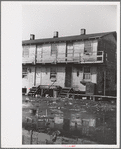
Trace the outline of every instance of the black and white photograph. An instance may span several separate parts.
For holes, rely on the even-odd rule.
[[[88,148],[100,146],[108,148],[117,147],[119,144],[119,137],[120,129],[119,125],[120,115],[119,113],[120,109],[119,94],[120,90],[119,85],[118,74],[120,69],[119,58],[120,53],[119,34],[120,30],[119,23],[119,9],[120,3],[116,2],[43,2],[22,2],[21,7],[21,39],[20,43],[21,49],[19,58],[20,59],[20,68],[21,68],[19,80],[21,93],[19,99],[21,103],[20,105],[15,105],[19,107],[21,114],[19,117],[21,124],[19,128],[21,132],[21,147],[40,147],[61,147],[80,148],[84,146]]]

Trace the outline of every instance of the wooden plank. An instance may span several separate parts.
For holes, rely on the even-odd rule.
[[[113,98],[114,99],[118,97],[110,96],[97,95],[93,95],[81,94],[68,93],[68,94],[73,96],[78,95],[85,97],[83,96],[95,97],[108,98]]]

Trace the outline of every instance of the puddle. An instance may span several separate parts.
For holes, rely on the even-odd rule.
[[[94,113],[93,111],[91,112],[87,111],[87,110],[84,106],[90,105],[88,104],[78,105],[78,109],[71,107],[73,108],[70,108],[67,106],[66,110],[65,108],[58,109],[56,108],[52,108],[45,105],[45,101],[44,104],[41,100],[41,107],[42,107],[39,114],[41,116],[44,112],[49,118],[49,116],[53,116],[53,119],[52,117],[44,120],[42,121],[40,120],[38,124],[39,127],[45,127],[45,123],[49,123],[47,127],[48,127],[51,129],[60,130],[63,136],[67,134],[72,135],[78,136],[78,138],[82,139],[87,138],[91,141],[97,142],[97,144],[116,144],[116,112],[115,107],[111,108],[113,110],[109,112],[105,110],[100,113],[98,111]],[[92,108],[96,107],[99,105],[93,103],[92,106]],[[25,117],[26,114],[27,116],[27,112],[26,111],[25,113],[23,109],[23,117]],[[79,104],[77,102],[75,103],[73,101],[73,105],[75,104],[75,105]],[[104,109],[107,107],[105,105],[101,107]],[[28,115],[30,116],[31,115],[28,110]],[[59,104],[61,108],[61,100]],[[48,110],[45,109],[48,108]],[[62,103],[63,105],[63,100]],[[26,107],[25,105],[24,108]],[[80,105],[80,109],[79,107]]]

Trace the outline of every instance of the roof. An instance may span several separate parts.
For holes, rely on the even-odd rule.
[[[114,34],[116,37],[116,32],[114,31],[112,32],[106,32],[102,33],[88,34],[83,35],[69,36],[64,37],[50,38],[39,39],[31,40],[23,40],[22,42],[23,46],[25,44],[35,44],[46,43],[61,42],[72,41],[85,40],[97,38],[100,38],[106,35],[110,34]]]

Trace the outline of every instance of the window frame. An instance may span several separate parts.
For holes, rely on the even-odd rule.
[[[84,67],[83,70],[83,80],[88,81],[92,80],[91,79],[91,68],[89,67]],[[88,77],[87,78],[87,76],[88,76]]]
[[[55,56],[53,55],[57,56],[58,48],[58,47],[57,43],[52,43],[51,46],[51,56]],[[53,46],[55,45],[56,49],[55,47],[55,52]]]
[[[50,78],[51,82],[56,82],[57,80],[57,68],[55,67],[50,67]]]
[[[28,73],[28,68],[22,68],[22,78],[27,77]],[[26,69],[26,71],[23,70]]]
[[[84,54],[87,55],[92,55],[93,53],[92,40],[87,40],[85,41],[84,42]],[[88,50],[89,50],[89,51],[88,52]]]

